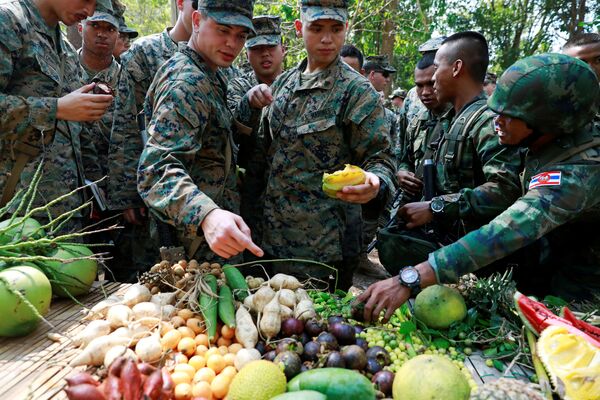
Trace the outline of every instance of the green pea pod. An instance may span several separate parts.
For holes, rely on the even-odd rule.
[[[207,328],[208,335],[211,340],[215,337],[217,328],[218,299],[206,293],[201,293],[199,297],[199,301],[201,309]],[[202,278],[206,284],[210,287],[212,293],[216,296],[218,292],[217,289],[217,281],[215,276],[211,274],[207,274]]]
[[[235,308],[233,300],[233,295],[231,290],[226,284],[220,287],[219,293],[218,308],[218,313],[219,317],[224,324],[231,328],[236,328],[235,313]]]
[[[226,264],[222,267],[226,280],[227,284],[232,290],[235,296],[239,301],[243,301],[249,294],[249,287],[244,277],[239,270],[235,267],[231,265]]]

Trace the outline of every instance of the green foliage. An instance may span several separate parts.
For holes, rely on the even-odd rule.
[[[127,24],[139,32],[140,36],[144,36],[160,32],[170,25],[171,15],[170,4],[170,0],[121,0],[126,7],[125,18]]]

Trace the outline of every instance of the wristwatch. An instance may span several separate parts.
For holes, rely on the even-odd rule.
[[[411,291],[411,295],[414,296],[418,294],[421,290],[421,280],[419,271],[413,266],[408,266],[400,270],[398,278],[402,286],[408,287]]]
[[[445,200],[441,197],[434,197],[430,202],[430,208],[434,216],[442,214],[444,211]]]

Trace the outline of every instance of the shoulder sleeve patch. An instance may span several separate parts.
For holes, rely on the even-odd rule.
[[[529,184],[529,190],[539,187],[548,186],[561,186],[562,173],[559,171],[551,171],[549,172],[543,172],[532,177]]]

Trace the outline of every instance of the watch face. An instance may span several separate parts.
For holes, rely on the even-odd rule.
[[[444,207],[444,203],[443,200],[438,199],[434,199],[433,201],[432,199],[430,206],[432,211],[436,212],[440,212],[443,211]]]
[[[407,269],[403,269],[401,273],[401,280],[409,284],[416,282],[418,279],[418,273],[416,269],[414,268],[405,268]]]

